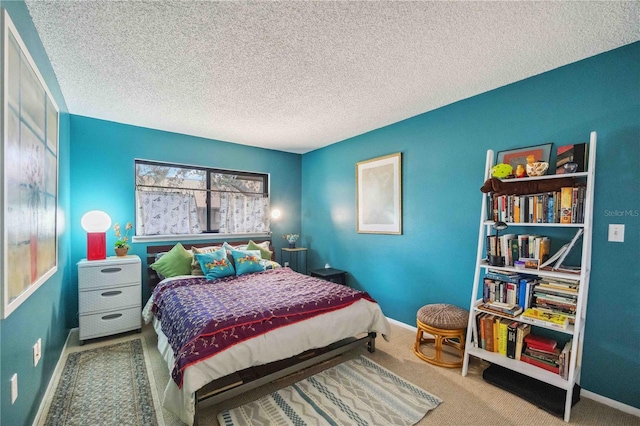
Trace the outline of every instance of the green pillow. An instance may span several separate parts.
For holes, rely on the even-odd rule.
[[[172,249],[151,265],[151,268],[166,277],[172,277],[180,275],[190,275],[191,273],[192,252],[187,250],[178,242]]]
[[[261,254],[261,258],[263,259],[270,260],[272,259],[272,254],[274,253],[268,249],[268,245],[265,247],[266,244],[257,244],[251,240],[250,240],[247,246],[247,250],[259,250]]]

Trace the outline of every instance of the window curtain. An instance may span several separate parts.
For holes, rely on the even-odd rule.
[[[158,235],[181,234],[198,234],[202,232],[199,222],[195,195],[194,191],[178,192],[137,190],[137,210],[136,235]]]
[[[269,207],[269,198],[255,195],[245,195],[237,193],[221,193],[220,196],[220,233],[232,233],[269,232],[270,228]]]

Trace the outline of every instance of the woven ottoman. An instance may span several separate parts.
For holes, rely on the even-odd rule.
[[[417,313],[417,333],[414,347],[414,351],[417,356],[427,362],[435,365],[450,368],[461,367],[463,363],[463,359],[465,343],[465,334],[468,323],[469,313],[465,310],[456,306],[448,304],[430,304],[422,307]],[[449,346],[460,352],[460,358],[458,361],[448,362],[443,359],[443,345]],[[435,353],[433,357],[427,357],[421,350],[421,344],[434,344]],[[423,333],[427,333],[434,337],[425,338]]]

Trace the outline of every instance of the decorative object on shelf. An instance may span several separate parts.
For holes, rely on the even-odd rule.
[[[114,244],[115,250],[117,256],[126,256],[129,248],[128,240],[129,240],[128,234],[132,227],[132,222],[127,222],[125,226],[125,233],[123,237],[119,223],[115,224],[113,229],[117,239]]]
[[[296,242],[298,240],[299,236],[299,234],[285,234],[287,235],[283,235],[283,238],[288,241],[289,247],[290,248],[295,248]]]
[[[505,262],[504,256],[501,256],[488,254],[488,261],[491,266],[504,266]],[[496,232],[495,237],[496,245],[498,245],[499,239],[499,231],[508,229],[508,225],[503,222],[499,221],[493,223],[492,227]]]
[[[520,178],[525,177],[527,176],[526,171],[524,165],[520,164],[518,164],[516,168],[515,174],[516,178]]]
[[[357,188],[356,205],[357,217],[356,225],[358,233],[397,234],[402,234],[402,184],[401,165],[402,159],[401,152],[356,163],[356,182]]]
[[[0,10],[2,26],[1,36],[3,61],[2,84],[5,89],[2,96],[2,116],[0,157],[2,190],[0,240],[3,250],[0,278],[0,319],[6,318],[57,271],[58,263],[58,127],[59,118],[58,107],[19,33],[5,8]]]
[[[543,176],[546,172],[547,171],[549,166],[548,162],[532,162],[526,164],[526,171],[528,176],[530,177],[539,176]]]
[[[497,178],[501,179],[506,178],[510,176],[512,176],[513,171],[513,167],[512,166],[508,164],[501,163],[496,165],[491,169],[491,176]]]
[[[563,165],[563,169],[565,174],[575,173],[576,172],[578,168],[578,164],[574,162],[568,162]]]
[[[83,228],[87,233],[87,260],[102,260],[106,259],[106,232],[109,228],[111,224],[111,219],[107,213],[97,210],[93,210],[86,213],[81,219],[81,224]]]
[[[588,154],[588,143],[580,143],[578,144],[574,144],[557,147],[556,166],[556,174],[562,174],[578,172],[584,172],[587,170]]]
[[[552,143],[545,144],[497,152],[496,164],[501,163],[505,163],[511,165],[514,169],[520,164],[524,165],[528,163],[527,158],[529,156],[533,156],[533,162],[549,162]]]

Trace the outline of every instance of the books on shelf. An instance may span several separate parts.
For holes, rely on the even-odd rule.
[[[556,313],[538,308],[529,308],[522,313],[522,318],[525,319],[533,324],[561,330],[566,330],[569,323],[569,317],[564,314]]]
[[[559,190],[535,194],[519,195],[500,195],[492,194],[489,199],[487,220],[500,221],[510,223],[584,223],[584,202],[586,191],[583,185],[563,187]]]
[[[517,327],[516,336],[515,359],[520,361],[520,359],[524,345],[524,339],[531,331],[531,325],[526,323],[519,323]]]

